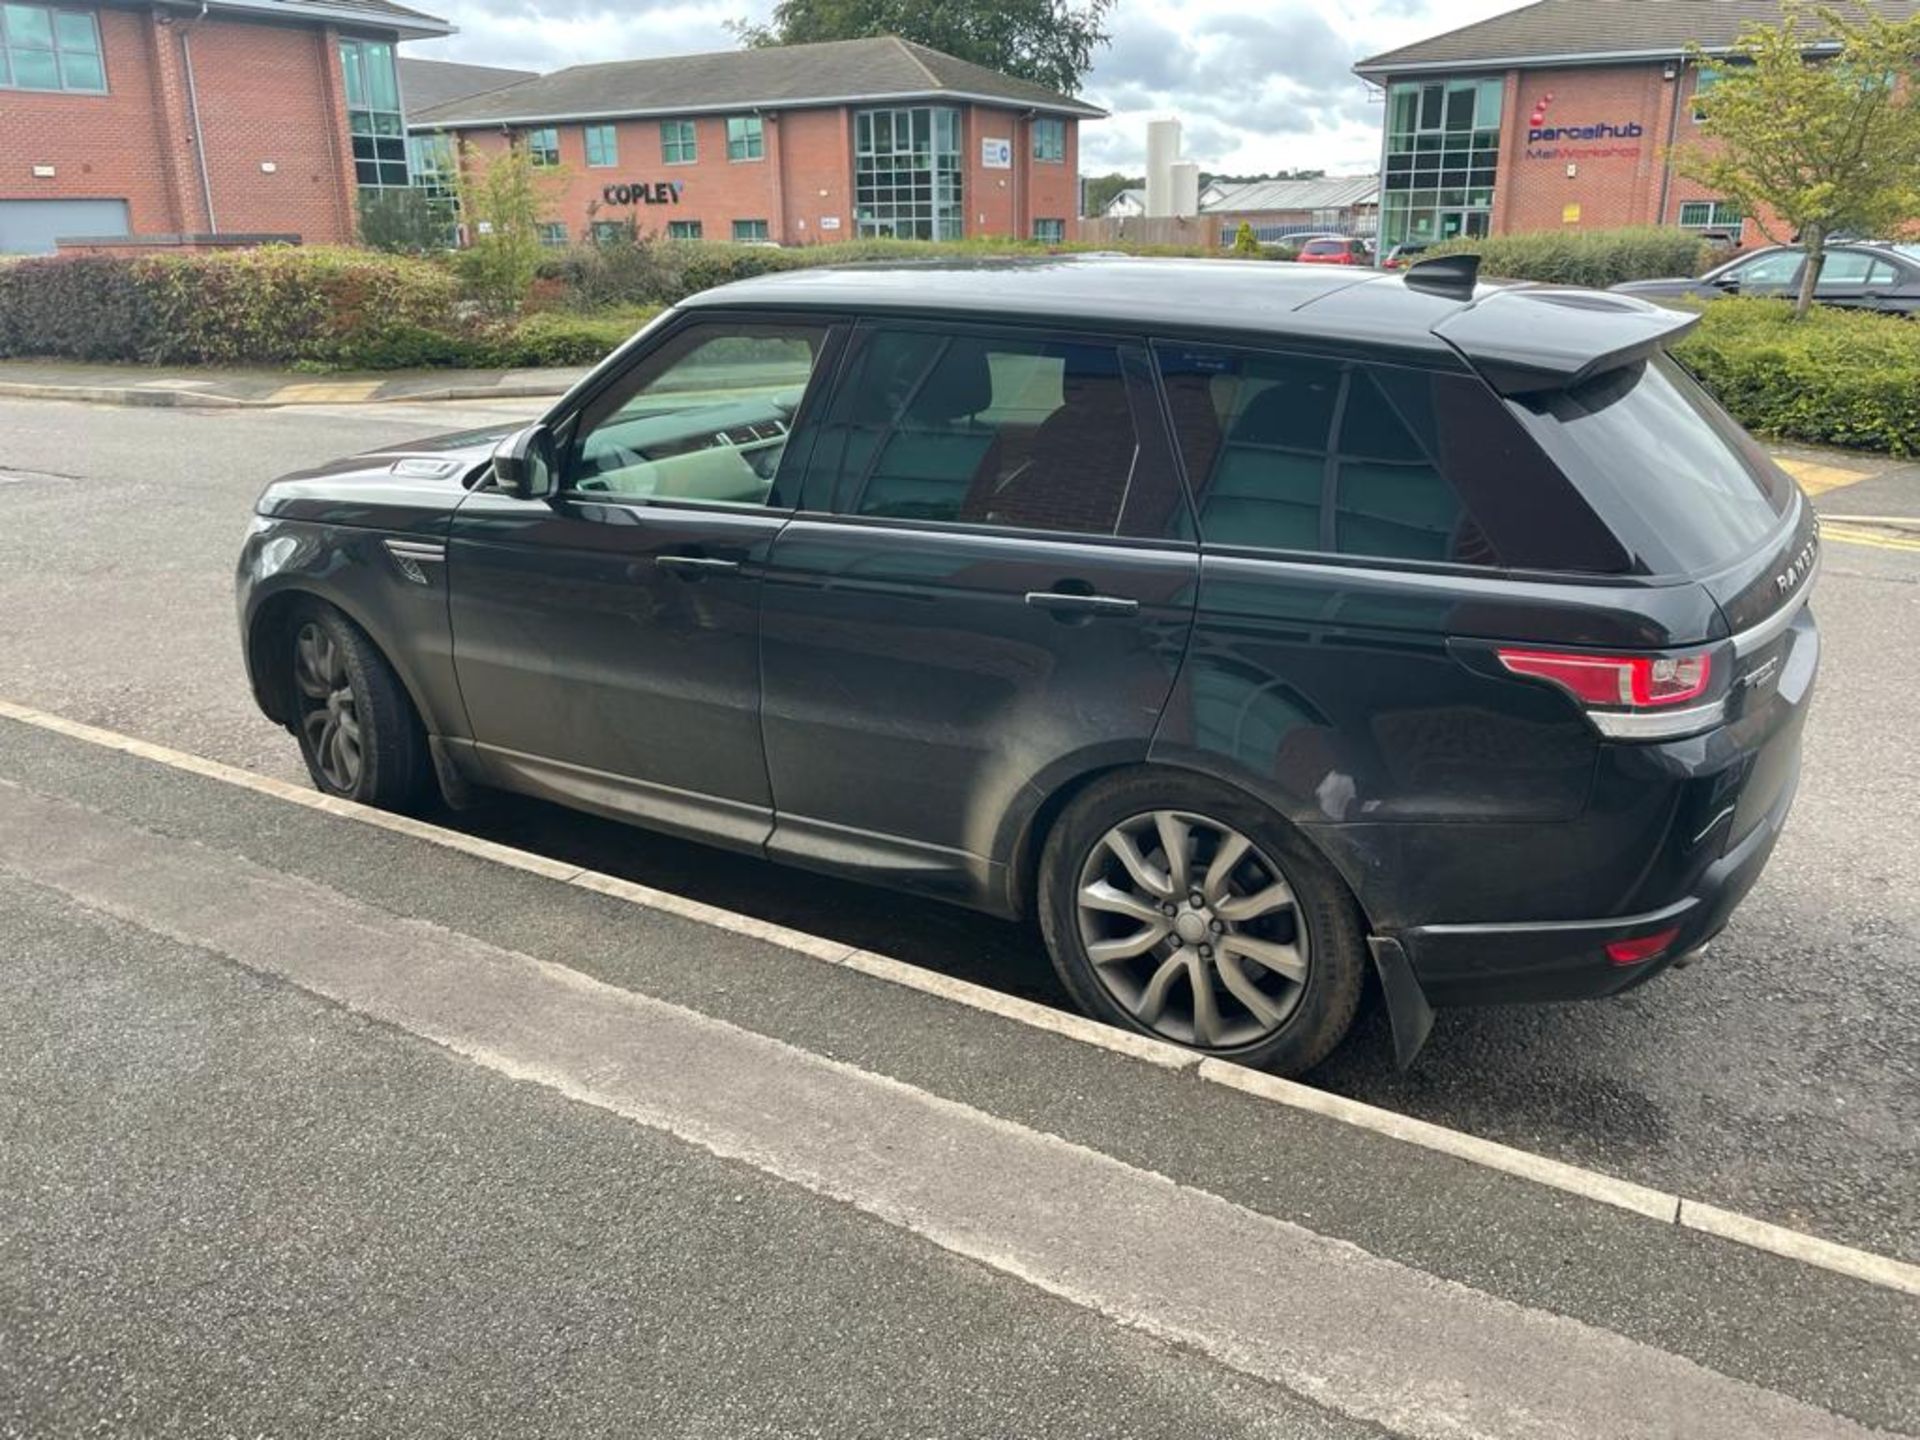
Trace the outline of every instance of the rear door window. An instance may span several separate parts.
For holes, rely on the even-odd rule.
[[[1643,556],[1666,555],[1666,567],[1694,573],[1719,568],[1753,550],[1775,530],[1792,497],[1791,484],[1756,445],[1670,356],[1662,355],[1600,376],[1576,388],[1513,402],[1544,449],[1587,493],[1612,512],[1607,517]]]
[[[1611,572],[1626,568],[1627,558],[1580,498],[1476,379],[1385,365],[1233,349],[1160,344],[1155,352],[1192,494],[1203,545],[1470,565]]]

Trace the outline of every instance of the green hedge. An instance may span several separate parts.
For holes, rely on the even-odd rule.
[[[1479,254],[1482,276],[1604,288],[1624,281],[1699,274],[1710,264],[1711,248],[1697,235],[1670,227],[1636,227],[1598,231],[1560,230],[1456,240],[1428,249],[1420,260],[1461,253]]]
[[[1798,321],[1786,301],[1730,298],[1705,304],[1702,323],[1675,352],[1741,423],[1753,431],[1787,439],[1883,451],[1902,456],[1920,455],[1920,320],[1817,307]]]
[[[233,363],[344,362],[362,348],[377,347],[397,335],[447,324],[458,299],[453,279],[439,265],[353,250],[274,247],[219,254],[133,257],[85,256],[29,259],[0,270],[0,355],[175,363]]]

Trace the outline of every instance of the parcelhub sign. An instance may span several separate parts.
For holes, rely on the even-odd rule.
[[[1639,140],[1645,136],[1644,127],[1636,120],[1618,124],[1603,122],[1581,125],[1547,125],[1547,112],[1555,99],[1550,91],[1535,103],[1529,119],[1526,158],[1561,160],[1634,157],[1640,153]],[[1634,142],[1624,145],[1570,144],[1566,142],[1600,142],[1609,140]]]

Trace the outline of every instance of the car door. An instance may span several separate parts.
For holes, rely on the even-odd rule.
[[[1819,275],[1815,282],[1815,299],[1818,303],[1844,308],[1862,308],[1877,268],[1882,288],[1891,281],[1891,267],[1869,252],[1857,250],[1832,250],[1825,255]]]
[[[751,848],[770,830],[771,804],[759,730],[760,573],[774,537],[794,507],[782,485],[789,438],[801,421],[814,374],[826,363],[837,332],[821,319],[695,312],[552,421],[557,473],[554,495],[536,500],[482,488],[465,500],[453,519],[447,560],[454,662],[478,758],[497,784]]]
[[[1004,911],[1012,905],[1011,861],[1028,821],[1063,780],[1092,767],[1143,760],[1190,631],[1198,559],[1142,344],[1128,339],[902,321],[859,330],[812,450],[801,511],[776,539],[766,578],[763,721],[777,822],[769,852],[811,866],[885,871],[892,881]]]

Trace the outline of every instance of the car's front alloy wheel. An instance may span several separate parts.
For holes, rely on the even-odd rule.
[[[315,786],[326,792],[391,810],[419,809],[434,792],[431,760],[424,728],[405,689],[389,661],[360,627],[337,609],[315,600],[301,602],[284,629],[289,720]]]
[[[317,620],[310,620],[299,626],[295,640],[294,679],[301,703],[300,732],[312,764],[329,788],[351,795],[359,784],[364,763],[357,699],[343,649]]]

